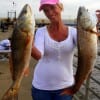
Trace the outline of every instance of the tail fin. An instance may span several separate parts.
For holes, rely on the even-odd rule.
[[[18,100],[18,88],[14,88],[13,85],[6,91],[6,92],[3,96],[1,100]]]

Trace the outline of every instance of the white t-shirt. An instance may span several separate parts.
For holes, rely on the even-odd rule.
[[[76,28],[70,27],[68,27],[69,32],[68,33],[68,37],[64,40],[60,42],[58,42],[52,39],[49,35],[47,29],[46,25],[45,27],[39,28],[36,33],[35,40],[35,45],[40,51],[42,55],[42,57],[37,64],[35,68],[33,78],[32,85],[36,88],[43,90],[56,90],[65,88],[73,85],[74,83],[73,66],[73,62],[74,48],[76,47],[77,43],[77,35]]]

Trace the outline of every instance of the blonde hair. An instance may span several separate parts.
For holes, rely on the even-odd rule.
[[[62,10],[64,10],[63,5],[62,3],[57,3],[58,7]]]

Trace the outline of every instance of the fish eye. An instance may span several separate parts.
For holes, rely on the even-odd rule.
[[[24,10],[25,15],[27,12],[27,10]]]

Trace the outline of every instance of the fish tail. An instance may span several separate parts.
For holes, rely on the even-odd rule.
[[[21,81],[24,75],[24,72],[20,75],[21,76],[16,79],[12,81],[14,81],[12,85],[11,86],[4,95],[2,99],[0,100],[18,100],[18,94],[20,86]]]
[[[18,90],[20,89],[16,88],[15,87],[13,84],[6,92],[3,96],[1,100],[18,100]]]

